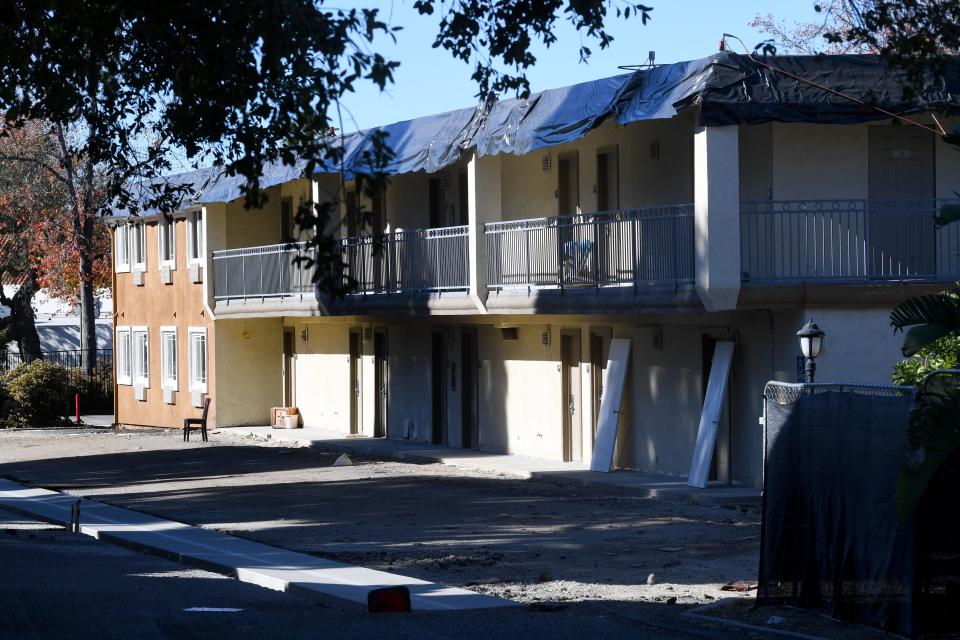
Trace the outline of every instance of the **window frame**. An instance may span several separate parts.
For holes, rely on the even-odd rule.
[[[150,356],[149,333],[148,327],[144,326],[135,326],[131,328],[131,348],[132,354],[131,363],[132,367],[131,372],[132,381],[134,386],[142,386],[145,388],[150,388]],[[137,339],[140,334],[144,335],[145,343],[145,349],[144,376],[140,376],[140,371],[138,366],[140,353],[137,344]]]
[[[131,248],[138,249],[142,252],[142,261],[137,261],[136,250],[132,252],[131,259],[132,270],[146,271],[147,267],[147,253],[146,230],[146,224],[142,221],[129,224],[133,232],[132,237]]]
[[[158,263],[160,267],[168,267],[174,270],[176,269],[176,237],[175,220],[173,216],[168,214],[160,214],[158,221]],[[170,258],[164,258],[166,241],[169,236],[170,242]]]
[[[161,366],[160,379],[162,388],[174,391],[178,391],[179,370],[179,353],[178,330],[176,326],[160,326],[160,362]],[[173,352],[172,373],[169,369],[170,364],[167,360],[166,337],[173,335]]]
[[[204,327],[188,327],[188,359],[189,391],[195,392],[207,393],[208,388],[209,366],[209,348],[207,338],[207,329]],[[194,351],[195,338],[202,335],[203,341],[203,378],[202,382],[197,380],[197,375]]]
[[[129,273],[131,269],[130,243],[129,224],[125,222],[116,226],[114,230],[114,250],[115,272],[120,273]],[[123,251],[123,260],[121,260],[121,247]]]
[[[205,265],[205,255],[206,243],[204,221],[204,209],[198,209],[188,212],[186,217],[187,225],[187,260],[188,264],[197,264],[204,268]]]
[[[130,326],[117,326],[115,333],[115,345],[116,367],[115,371],[116,383],[119,385],[132,385],[132,334]],[[121,336],[126,337],[126,345],[124,345]]]

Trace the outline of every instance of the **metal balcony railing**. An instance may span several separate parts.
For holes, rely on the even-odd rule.
[[[468,226],[450,227],[399,231],[376,236],[360,236],[341,239],[341,247],[346,273],[354,286],[353,293],[360,295],[392,293],[466,291],[469,287]]]
[[[960,225],[937,226],[933,218],[945,200],[851,200],[801,200],[749,202],[741,204],[741,259],[742,279],[746,282],[918,280],[952,280],[960,276]]]
[[[495,290],[514,288],[567,288],[686,284],[694,281],[694,228],[692,203],[669,206],[612,211],[504,222],[488,223],[485,227],[489,288]]]
[[[314,286],[312,280],[313,267],[302,261],[296,262],[297,258],[315,259],[316,250],[301,242],[217,251],[213,252],[214,300],[236,300],[314,297]]]

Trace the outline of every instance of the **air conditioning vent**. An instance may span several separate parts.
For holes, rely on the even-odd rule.
[[[162,265],[160,268],[160,279],[162,284],[172,284],[172,268],[168,265]]]
[[[199,408],[203,406],[203,396],[204,396],[203,392],[194,390],[191,393],[192,406]]]
[[[192,283],[199,283],[202,281],[201,276],[201,269],[199,263],[191,263],[189,266],[189,278]]]
[[[552,170],[552,158],[550,154],[544,154],[541,159],[541,172],[544,174],[550,174]]]
[[[144,271],[137,269],[132,271],[133,282],[135,286],[144,286]]]
[[[549,329],[547,330],[541,331],[540,336],[540,344],[543,349],[549,349],[551,341],[551,335]]]
[[[172,389],[165,387],[163,390],[163,399],[166,404],[175,404],[175,398],[176,392]]]
[[[146,386],[138,384],[134,386],[134,391],[135,399],[139,401],[146,401]]]
[[[368,342],[372,340],[372,328],[368,326],[363,328],[362,335],[362,339],[364,342]]]

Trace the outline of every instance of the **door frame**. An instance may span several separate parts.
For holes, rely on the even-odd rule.
[[[362,378],[361,374],[362,346],[362,328],[357,327],[349,329],[348,346],[349,372],[348,400],[349,412],[349,434],[354,435],[362,434]]]
[[[581,329],[561,329],[560,335],[561,389],[561,436],[563,461],[583,461],[583,451],[582,366],[582,340]],[[577,371],[576,380],[572,380],[571,371],[575,367]],[[567,352],[567,344],[572,348],[572,353]]]
[[[708,481],[731,483],[733,475],[732,436],[734,425],[733,401],[737,359],[737,350],[735,349],[730,371],[723,411],[717,433]],[[728,328],[718,328],[702,327],[700,331],[701,337],[701,415],[706,395],[710,372],[707,366],[708,362],[712,365],[713,351],[707,349],[708,340],[714,342],[711,346],[720,341],[731,341],[738,344],[737,336]]]
[[[388,333],[385,328],[375,328],[372,332],[374,371],[374,408],[373,437],[389,437],[389,356]],[[382,349],[378,352],[378,344],[382,344]]]
[[[284,327],[282,341],[282,374],[283,378],[282,401],[284,407],[291,407],[296,406],[295,371],[296,337],[295,329],[292,327]],[[287,348],[289,343],[289,354]]]
[[[478,449],[480,444],[479,431],[479,376],[480,366],[478,330],[473,327],[460,329],[460,365],[461,371],[460,378],[461,400],[461,447],[465,449]],[[471,358],[467,358],[468,345],[472,345],[472,351]],[[467,402],[467,389],[471,389],[469,395],[472,396],[472,402]],[[472,358],[472,370],[468,376],[466,372]]]

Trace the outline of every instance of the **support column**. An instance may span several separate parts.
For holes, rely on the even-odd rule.
[[[733,126],[700,128],[694,136],[695,269],[697,290],[707,312],[736,309],[741,282],[739,187],[738,126]]]
[[[501,163],[500,156],[486,156],[480,157],[474,152],[467,166],[468,192],[468,221],[469,273],[470,295],[480,312],[486,313],[487,283],[486,239],[484,232],[484,223],[502,220],[501,183]]]

